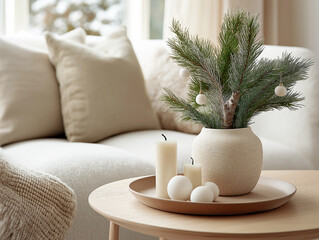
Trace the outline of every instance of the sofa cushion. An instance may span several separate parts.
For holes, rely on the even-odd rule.
[[[65,130],[68,140],[72,141],[95,142],[113,135],[129,131],[145,129],[155,129],[159,128],[158,121],[154,113],[146,93],[143,76],[130,42],[126,35],[126,29],[121,28],[107,37],[92,49],[84,45],[73,43],[69,41],[58,39],[53,34],[47,34],[47,41],[49,49],[50,57],[56,68],[56,73],[60,86],[62,110],[63,119]]]
[[[195,135],[172,131],[162,130],[155,130],[151,131],[142,131],[131,133],[122,134],[99,142],[106,145],[120,148],[135,154],[148,161],[155,162],[155,142],[163,140],[162,133],[165,134],[168,139],[176,140],[178,145],[178,172],[183,172],[183,163],[189,163],[192,150],[192,145]],[[262,137],[261,139],[263,146],[263,169],[268,170],[313,169],[311,161],[293,149],[287,146]]]
[[[154,164],[149,160],[144,160],[136,155],[120,149],[100,144],[70,142],[63,138],[59,139],[41,139],[24,141],[8,145],[3,148],[8,160],[12,163],[21,165],[28,169],[44,172],[57,177],[73,189],[77,199],[77,210],[74,222],[68,234],[73,237],[65,239],[106,239],[107,235],[106,220],[101,216],[92,210],[88,203],[88,197],[91,192],[98,187],[110,182],[132,177],[154,174],[155,172]],[[125,231],[121,236],[125,239],[131,239],[131,232]]]
[[[60,104],[60,98],[57,81],[56,81],[54,69],[46,53],[35,50],[11,43],[0,37],[0,126],[0,145],[2,145],[26,139],[53,136],[63,133],[63,127]],[[74,33],[65,35],[64,38],[68,38],[80,40],[84,40],[83,31],[76,30]]]

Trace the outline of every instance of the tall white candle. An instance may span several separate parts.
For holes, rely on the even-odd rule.
[[[177,142],[175,141],[167,141],[166,137],[163,135],[165,139],[165,141],[163,141],[157,142],[156,149],[157,154],[156,163],[156,196],[160,198],[169,198],[167,191],[167,186],[170,179],[177,175]]]
[[[184,164],[184,176],[185,176],[192,182],[193,186],[194,189],[199,186],[202,186],[202,168],[200,164],[194,164],[193,159],[192,160],[192,164]]]

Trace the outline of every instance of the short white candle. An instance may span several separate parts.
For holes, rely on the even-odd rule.
[[[171,178],[172,178],[177,175],[177,142],[175,141],[166,141],[166,137],[163,135],[165,139],[165,141],[163,141],[157,142],[156,149],[157,154],[156,163],[156,196],[159,198],[169,198],[167,191],[167,186]]]
[[[200,164],[194,164],[192,158],[192,164],[184,164],[184,176],[185,176],[192,182],[193,188],[194,189],[199,186],[202,186],[202,168]]]

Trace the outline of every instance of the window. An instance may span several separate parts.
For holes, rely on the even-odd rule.
[[[91,35],[101,35],[109,30],[113,26],[124,24],[125,19],[125,2],[122,0],[30,0],[30,29],[32,32],[41,33],[45,31],[49,31],[59,33],[64,33],[78,27],[82,27]]]
[[[164,9],[164,0],[151,0],[150,9],[150,34],[149,38],[152,39],[162,39],[163,35],[163,29]]]
[[[77,27],[82,27],[91,35],[103,35],[119,25],[127,25],[129,37],[136,39],[158,39],[162,38],[162,34],[164,10],[164,0],[0,0],[0,32],[7,34],[13,34],[22,31],[29,31],[33,33],[40,34],[46,31],[52,31],[60,34],[71,30]]]

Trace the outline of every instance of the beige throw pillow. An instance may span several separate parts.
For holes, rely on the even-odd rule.
[[[201,124],[197,124],[191,121],[181,121],[181,114],[170,109],[168,107],[164,102],[159,100],[164,93],[163,88],[170,88],[176,95],[185,99],[188,97],[188,87],[189,79],[184,79],[179,76],[180,67],[175,63],[172,60],[170,56],[170,50],[164,41],[146,41],[144,42],[139,42],[134,45],[145,78],[145,83],[148,94],[150,97],[153,108],[156,113],[161,125],[162,129],[172,130],[194,134],[198,134],[201,130],[203,126]]]
[[[148,129],[155,129],[159,128],[159,123],[153,111],[145,89],[143,75],[130,42],[126,35],[126,29],[121,28],[119,31],[113,33],[107,37],[100,43],[96,45],[94,49],[83,45],[60,39],[51,34],[46,35],[47,42],[51,59],[56,68],[57,78],[60,84],[62,112],[65,130],[67,138],[71,141],[96,142],[113,135],[130,131]]]
[[[63,127],[60,104],[60,98],[58,86],[55,76],[54,69],[46,53],[16,45],[0,38],[0,134],[0,145],[2,145],[18,141],[28,139],[54,136],[63,133]],[[84,41],[85,37],[83,30],[76,30],[77,32],[68,34],[65,38],[75,39]]]

